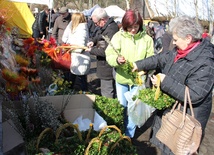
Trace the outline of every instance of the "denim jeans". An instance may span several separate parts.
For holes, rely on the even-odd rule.
[[[131,137],[129,138],[133,138],[135,133],[136,125],[131,121],[130,117],[128,117],[127,113],[127,109],[128,103],[124,95],[124,93],[129,92],[127,91],[133,92],[136,88],[137,90],[137,86],[132,86],[121,84],[120,84],[116,82],[116,87],[117,97],[120,103],[125,109],[124,117],[125,121],[124,119],[125,131],[125,135]]]

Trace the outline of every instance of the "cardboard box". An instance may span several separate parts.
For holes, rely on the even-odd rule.
[[[57,110],[60,112],[61,112],[63,106],[66,102],[67,99],[68,101],[68,103],[64,111],[64,116],[68,121],[73,123],[78,117],[82,115],[84,117],[82,118],[87,118],[91,120],[92,122],[94,119],[94,113],[95,111],[92,106],[93,106],[93,102],[95,101],[95,95],[81,94],[78,94],[74,95],[68,95],[50,96],[40,97],[40,100],[46,101],[52,103],[56,109]]]
[[[4,122],[3,121],[2,127],[3,125],[3,153],[5,154],[12,150],[13,149],[21,145],[24,145],[24,141],[22,136],[18,133],[16,127],[13,122],[12,120],[8,120]],[[21,151],[24,152],[24,151],[25,150]]]

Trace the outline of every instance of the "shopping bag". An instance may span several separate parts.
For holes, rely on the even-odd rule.
[[[71,54],[72,64],[71,62],[70,69],[71,73],[75,74],[76,75],[87,75],[90,70],[91,62],[90,54],[91,53],[87,52],[84,51],[80,53],[72,52]]]
[[[144,85],[139,86],[132,92],[129,91],[124,94],[126,99],[128,102],[128,108],[127,106],[128,115],[134,124],[138,126],[139,128],[144,125],[145,122],[150,118],[152,114],[155,110],[156,109],[150,106],[151,105],[146,104],[139,99],[138,98],[134,99],[132,98],[138,94],[139,90],[145,89],[145,85],[143,84]]]

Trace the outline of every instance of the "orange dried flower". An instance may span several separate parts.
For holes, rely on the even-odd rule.
[[[49,56],[52,58],[54,57],[55,52],[55,48],[44,48],[43,51],[44,52]]]
[[[27,51],[27,54],[29,57],[33,57],[35,53],[35,51],[39,48],[35,45],[31,45]]]
[[[15,57],[16,62],[21,66],[27,67],[30,63],[30,61],[22,56],[18,54],[16,54]]]
[[[37,69],[35,69],[24,67],[20,67],[20,69],[21,73],[27,76],[34,75],[36,75],[38,73]]]
[[[40,77],[35,77],[37,78],[32,78],[31,81],[36,84],[39,84],[41,81]]]
[[[43,48],[47,48],[49,46],[49,42],[45,42],[43,46]]]
[[[2,69],[2,76],[6,81],[11,82],[16,81],[17,80],[19,75],[18,74],[18,73],[12,71],[6,68]]]
[[[28,80],[23,76],[19,76],[19,80],[20,82],[17,86],[18,90],[20,91],[25,90],[28,86]]]
[[[29,39],[24,39],[23,41],[24,45],[29,45],[35,42],[35,39],[33,38],[27,38]]]

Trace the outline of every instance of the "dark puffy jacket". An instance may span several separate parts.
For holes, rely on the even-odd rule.
[[[97,77],[101,79],[108,80],[113,79],[113,73],[112,75],[113,69],[108,63],[107,64],[105,53],[105,49],[106,49],[108,44],[104,40],[102,37],[102,35],[104,36],[108,36],[109,39],[111,39],[115,33],[119,30],[119,28],[115,21],[114,22],[113,18],[109,18],[107,22],[104,27],[100,28],[96,34],[96,35],[93,39],[93,40],[95,47],[93,47],[90,53],[91,54],[97,56]]]
[[[41,11],[43,12],[38,13],[35,18],[35,20],[32,26],[32,29],[37,30],[40,32],[43,32],[44,35],[46,32],[46,28],[48,25],[47,19],[47,15],[45,11]]]
[[[32,29],[40,31],[39,30],[39,14],[38,14],[35,16],[35,20],[32,26]]]
[[[214,82],[214,46],[208,41],[205,38],[198,46],[185,57],[178,60],[174,63],[174,59],[177,52],[175,47],[172,51],[166,51],[162,52],[155,56],[150,57],[146,59],[136,62],[137,66],[138,66],[139,70],[151,70],[160,67],[162,71],[166,76],[161,84],[161,90],[166,93],[170,95],[175,99],[183,102],[184,98],[185,86],[189,86],[191,101],[192,101],[195,118],[201,123],[203,131],[204,132],[207,122],[211,112],[212,106],[212,93]],[[172,154],[169,149],[158,140],[155,136],[160,127],[161,123],[162,112],[160,110],[156,116],[154,125],[153,130],[153,136],[151,142],[163,150],[167,154]],[[188,113],[190,111],[188,107]],[[168,110],[167,109],[164,113]]]
[[[47,15],[45,11],[43,11],[40,13],[39,20],[39,29],[41,33],[42,31],[44,35],[46,32],[46,28],[48,25],[47,19]]]

